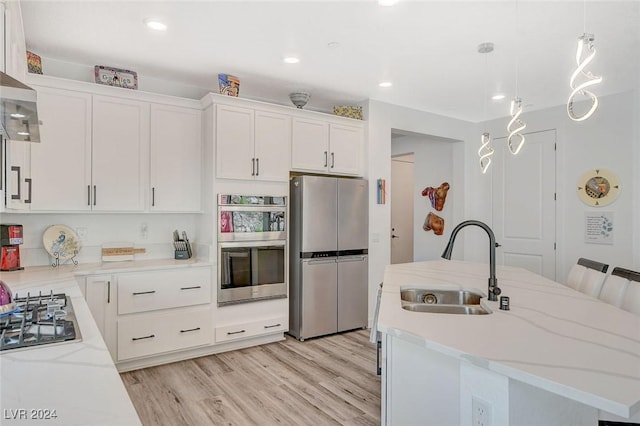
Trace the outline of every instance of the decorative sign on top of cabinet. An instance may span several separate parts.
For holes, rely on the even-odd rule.
[[[291,144],[291,119],[288,115],[246,108],[217,104],[216,109],[216,178],[271,181],[287,181],[289,177]]]
[[[103,87],[96,88],[91,84],[52,79],[34,75],[29,81],[37,91],[42,143],[31,144],[31,171],[33,195],[31,211],[126,211],[139,212],[147,210],[167,212],[200,211],[202,146],[201,109],[178,105],[159,104],[136,99],[137,93],[122,93],[123,89]],[[103,96],[91,92],[113,92],[121,96]],[[144,93],[144,98],[156,98]]]
[[[362,150],[364,139],[364,131],[362,125],[348,125],[310,119],[294,117],[293,122],[292,157],[292,169],[299,171],[325,173],[356,176],[361,174],[361,166]]]

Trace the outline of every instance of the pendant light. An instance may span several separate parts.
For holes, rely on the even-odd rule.
[[[575,60],[577,67],[571,76],[570,81],[570,86],[571,90],[567,104],[567,112],[570,118],[575,121],[582,121],[587,119],[594,113],[598,106],[598,100],[597,96],[585,88],[598,84],[602,82],[602,77],[594,75],[591,71],[585,71],[586,66],[594,59],[596,52],[594,43],[595,39],[594,35],[586,33],[586,0],[583,5],[583,35],[578,38],[578,42]],[[575,98],[578,94],[591,100],[591,105],[587,111],[583,114],[577,114],[574,110],[574,104]],[[584,78],[582,82],[577,85],[576,80],[580,76]]]
[[[518,83],[519,61],[519,51],[516,49],[516,69],[515,92],[515,96],[511,103],[510,110],[511,119],[507,126],[508,137],[507,138],[507,143],[509,150],[513,155],[517,155],[524,146],[525,138],[521,131],[525,129],[526,125],[520,118],[522,111],[522,101],[518,94]],[[516,41],[517,43],[518,25],[518,1],[516,0],[516,16],[515,23]]]
[[[481,136],[481,145],[478,151],[480,168],[482,173],[486,173],[492,161],[491,157],[494,153],[494,149],[491,145],[491,137],[489,132],[485,131]],[[494,50],[494,44],[490,42],[479,44],[478,48],[478,52],[485,55],[485,85],[484,83],[485,90],[483,98],[483,103],[485,126],[486,130],[486,110],[487,88],[487,77],[488,73],[487,68],[487,57],[486,55]]]

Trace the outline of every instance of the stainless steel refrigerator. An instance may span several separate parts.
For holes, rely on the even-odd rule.
[[[289,333],[301,341],[308,338],[359,328],[366,328],[368,317],[368,188],[367,180],[315,176],[297,176],[290,181],[290,316]]]

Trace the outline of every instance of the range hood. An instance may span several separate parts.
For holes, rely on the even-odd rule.
[[[18,141],[35,142],[40,142],[39,125],[36,104],[37,95],[36,91],[3,72],[0,72],[0,132],[6,139]]]

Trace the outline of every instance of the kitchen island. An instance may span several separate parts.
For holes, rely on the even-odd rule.
[[[382,424],[399,424],[470,425],[476,417],[486,424],[598,425],[598,418],[638,422],[640,417],[640,317],[634,315],[520,268],[498,267],[497,276],[502,295],[510,297],[510,311],[500,310],[498,303],[483,298],[481,304],[492,312],[486,315],[439,314],[403,310],[399,290],[412,287],[476,289],[486,294],[489,265],[458,261],[438,260],[388,266],[385,273],[377,328],[383,333]]]

